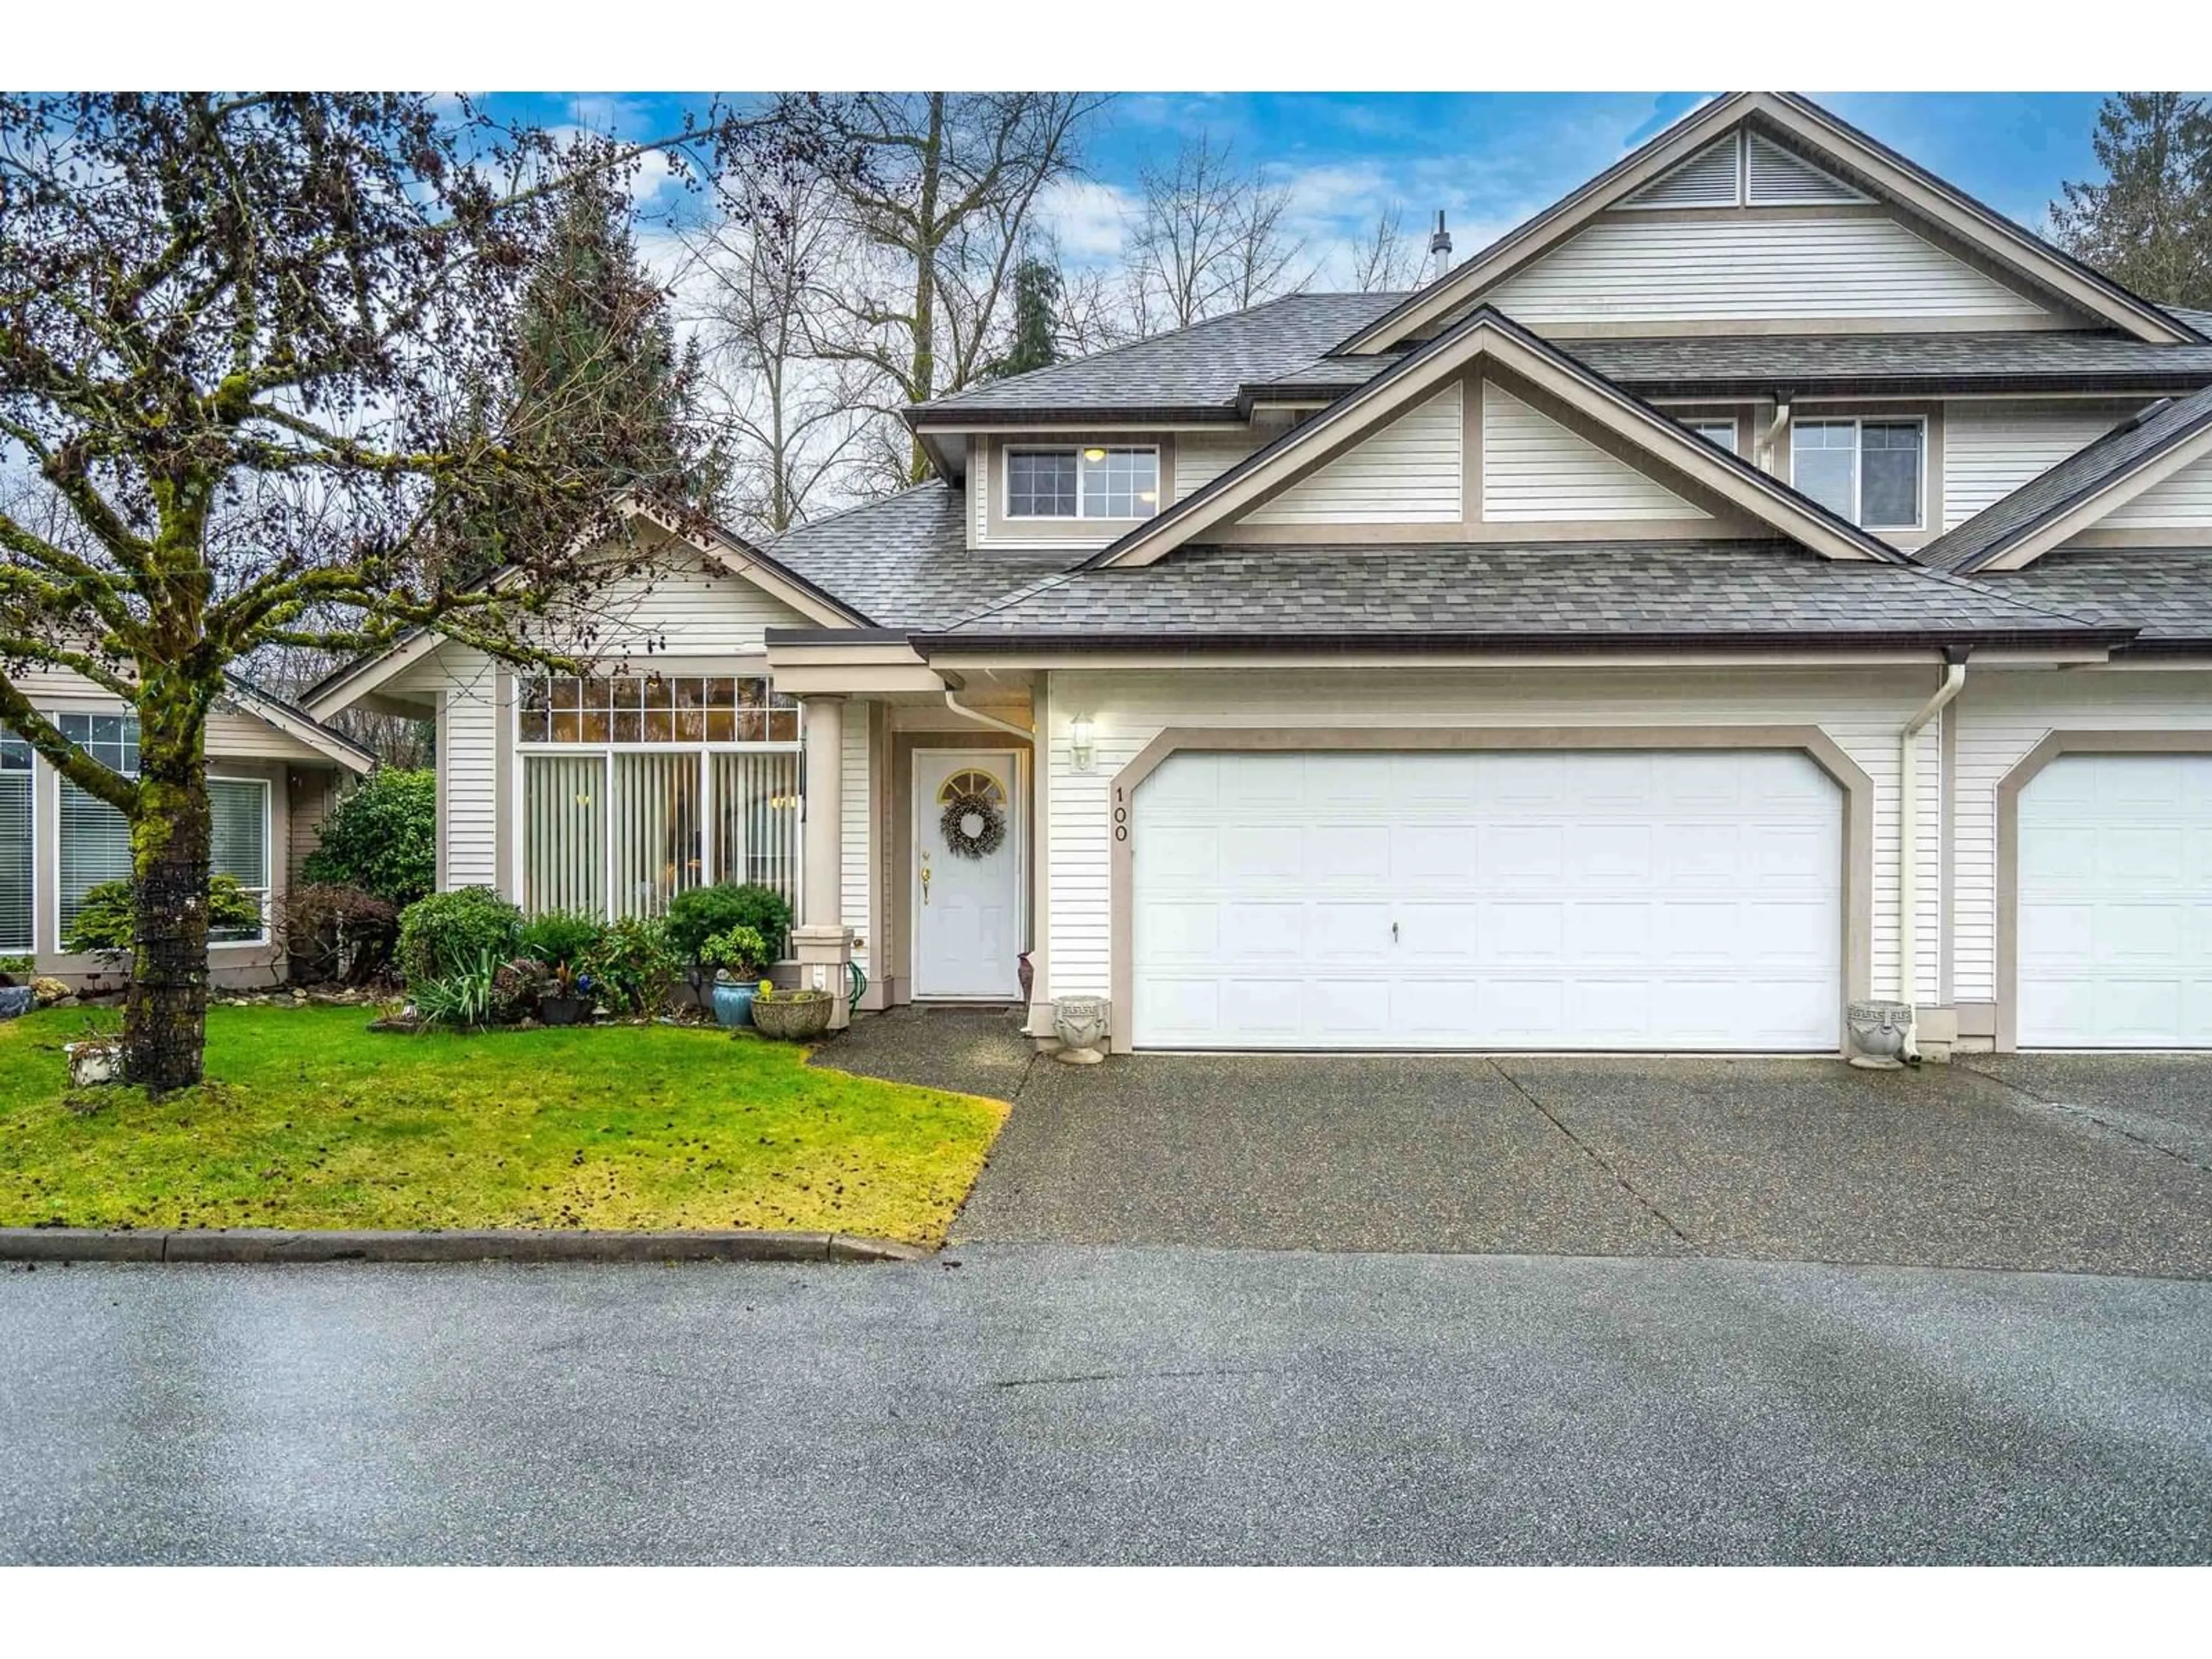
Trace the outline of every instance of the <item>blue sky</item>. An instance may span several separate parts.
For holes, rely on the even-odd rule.
[[[1110,258],[1140,167],[1148,158],[1169,159],[1184,136],[1205,131],[1290,189],[1297,227],[1317,246],[1358,234],[1386,204],[1399,204],[1408,234],[1445,209],[1462,256],[1542,207],[1646,139],[1709,94],[1127,94],[1091,135],[1085,179],[1057,193],[1050,212],[1070,260]],[[1815,100],[2001,210],[2038,229],[2062,179],[2095,176],[2089,140],[2099,94],[1814,94]],[[582,125],[641,137],[698,99],[662,94],[493,94],[485,105],[501,118]]]

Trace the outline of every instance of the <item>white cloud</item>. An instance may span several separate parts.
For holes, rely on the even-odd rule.
[[[1057,240],[1063,259],[1073,266],[1110,264],[1121,255],[1128,225],[1138,206],[1134,194],[1121,186],[1091,179],[1066,179],[1054,183],[1041,194],[1035,209],[1040,226]]]

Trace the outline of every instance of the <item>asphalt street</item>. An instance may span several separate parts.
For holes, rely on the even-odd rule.
[[[9,1562],[1534,1562],[2204,1561],[2212,1558],[2212,1282],[1651,1256],[1613,1260],[997,1243],[902,1267],[77,1267],[0,1270],[0,1560]]]

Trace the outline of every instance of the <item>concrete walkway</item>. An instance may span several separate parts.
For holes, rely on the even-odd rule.
[[[973,1240],[1582,1255],[1686,1255],[2212,1277],[2212,1057],[2001,1057],[1911,1073],[1861,1073],[1826,1060],[1329,1056],[1127,1056],[1088,1069],[1032,1060],[1012,1017],[903,1011],[861,1021],[818,1062],[1013,1099],[1016,1108],[952,1236]]]

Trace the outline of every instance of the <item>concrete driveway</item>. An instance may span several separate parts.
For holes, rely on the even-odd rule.
[[[1909,1073],[1862,1073],[1825,1060],[1319,1056],[1132,1056],[1089,1069],[1031,1060],[1009,1017],[904,1011],[861,1022],[820,1063],[1012,1098],[1016,1109],[953,1234],[956,1240],[1573,1255],[1680,1255],[2212,1277],[2212,1057],[1997,1057]]]

